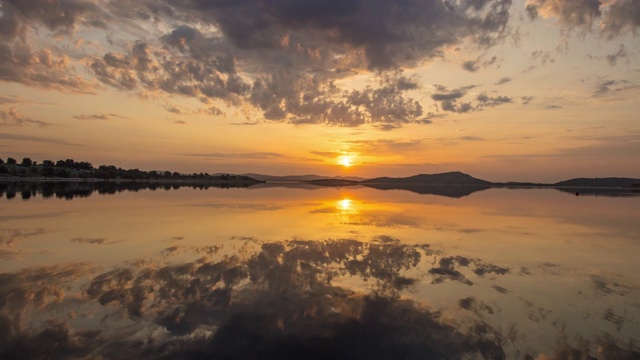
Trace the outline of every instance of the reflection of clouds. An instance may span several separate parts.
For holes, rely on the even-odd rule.
[[[122,241],[123,240],[109,241],[105,238],[94,238],[82,237],[78,237],[68,240],[71,242],[83,244],[102,245],[110,245],[118,243]]]
[[[13,247],[16,243],[29,237],[40,235],[46,232],[44,228],[36,228],[31,230],[27,229],[17,228],[0,228],[0,246]]]
[[[0,216],[0,222],[8,221],[21,220],[31,220],[35,219],[48,218],[64,216],[68,214],[75,213],[72,211],[62,211],[58,212],[55,212],[35,214],[13,215],[4,215]]]
[[[310,214],[333,214],[338,212],[339,211],[335,208],[337,207],[323,207],[321,208],[320,208],[309,211]]]
[[[74,328],[72,320],[65,321],[58,312],[59,321],[38,331],[24,329],[16,324],[20,319],[6,315],[7,310],[17,310],[47,301],[52,305],[46,309],[56,313],[55,302],[61,303],[64,296],[63,289],[90,268],[86,264],[55,268],[41,268],[14,274],[3,274],[0,290],[0,327],[15,327],[0,339],[16,352],[29,358],[45,356],[56,340],[55,356],[115,357],[184,358],[198,354],[214,358],[303,357],[319,353],[330,358],[370,358],[377,353],[390,357],[414,357],[430,354],[438,358],[456,358],[486,354],[500,358],[505,356],[495,332],[484,324],[482,332],[463,333],[440,319],[439,313],[429,311],[411,300],[400,300],[400,292],[412,286],[418,279],[409,274],[439,254],[425,245],[407,245],[392,237],[383,235],[368,243],[349,239],[318,241],[297,240],[260,244],[252,241],[236,256],[160,266],[149,262],[111,270],[94,277],[85,287],[83,301],[88,305],[99,304],[103,307],[91,316],[112,320],[108,324],[125,327],[120,330],[104,330],[104,324],[97,330]],[[357,278],[369,285],[369,296],[336,285],[344,278]],[[113,312],[130,320],[118,323]],[[134,332],[138,337],[127,338],[122,334]],[[25,346],[36,341],[36,346]]]
[[[464,314],[455,317],[405,298],[419,283],[445,292],[458,283],[474,285],[463,289],[480,289],[495,278],[504,277],[504,283],[523,276],[504,267],[475,258],[446,254],[425,244],[412,245],[388,235],[378,235],[369,242],[350,239],[334,239],[318,241],[298,240],[265,243],[240,237],[246,243],[232,254],[220,254],[215,246],[190,249],[203,256],[194,261],[166,263],[147,261],[115,268],[92,277],[71,310],[62,311],[61,307],[69,296],[64,290],[78,287],[77,278],[92,271],[88,263],[27,270],[12,274],[0,274],[0,358],[10,351],[22,358],[56,357],[107,358],[310,358],[474,358],[497,359],[512,358],[504,350],[525,335],[513,326],[507,329],[493,328],[488,317],[501,315],[508,308],[482,298],[482,291],[458,299],[456,309]],[[610,359],[639,356],[613,338],[597,337],[594,341]],[[538,322],[555,321],[550,310],[527,301],[523,318]],[[601,320],[623,328],[632,322],[625,313],[613,309],[598,315]],[[508,289],[495,285],[484,287],[500,299],[517,296],[518,286]],[[30,329],[23,323],[35,310],[40,318],[57,318],[54,322]],[[580,348],[582,358],[594,354],[561,337],[556,359],[567,349]],[[527,346],[517,350],[521,358],[534,358],[541,354]],[[88,319],[73,319],[76,310],[101,321],[92,328]],[[599,274],[593,282],[605,282],[604,288],[612,288],[610,281]],[[188,248],[173,246],[163,251],[180,252]]]
[[[204,207],[218,209],[239,209],[243,210],[266,211],[271,211],[280,210],[284,207],[277,205],[271,205],[259,203],[247,203],[209,202],[204,203],[187,205],[189,206],[200,207]]]
[[[403,227],[420,228],[422,227],[423,219],[417,216],[405,215],[407,214],[392,211],[380,210],[363,210],[358,214],[349,218],[345,221],[341,221],[342,225],[362,226],[385,227]]]
[[[8,260],[15,257],[17,254],[18,256],[18,252],[10,250],[0,249],[0,260]]]

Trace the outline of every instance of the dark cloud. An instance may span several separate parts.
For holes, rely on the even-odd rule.
[[[499,80],[499,81],[494,84],[497,85],[502,85],[512,81],[513,79],[510,77],[504,77]]]
[[[610,5],[604,16],[602,32],[611,37],[630,32],[635,34],[640,25],[640,2],[633,0],[617,0]]]
[[[511,98],[504,96],[491,97],[484,94],[477,95],[474,102],[468,101],[466,102],[458,101],[467,95],[467,91],[476,87],[475,85],[467,86],[462,88],[450,90],[443,86],[437,84],[436,88],[439,92],[432,94],[431,97],[434,101],[438,102],[442,111],[460,113],[467,113],[475,111],[479,111],[487,107],[494,107],[503,104],[512,102]]]
[[[548,17],[554,16],[559,18],[560,22],[565,26],[572,28],[577,28],[590,29],[594,21],[602,14],[600,10],[601,0],[586,0],[582,1],[564,0],[527,0],[526,5],[526,11],[533,20],[539,16]]]
[[[622,58],[626,58],[628,56],[628,52],[627,52],[625,47],[624,44],[620,44],[617,52],[607,55],[606,54],[606,59],[608,63],[612,66],[616,65],[618,60]]]
[[[481,69],[485,68],[493,64],[497,61],[497,57],[493,56],[490,60],[482,61],[481,57],[475,60],[469,61],[465,61],[462,66],[464,70],[471,72],[476,72]]]
[[[353,0],[337,2],[280,0],[266,3],[255,0],[233,2],[167,2],[186,16],[205,23],[212,23],[220,27],[225,36],[239,49],[272,49],[298,46],[303,49],[328,49],[327,56],[332,57],[339,54],[355,57],[363,54],[365,65],[371,68],[387,68],[405,64],[413,64],[438,55],[444,46],[458,43],[462,38],[470,38],[485,46],[493,44],[502,35],[508,20],[511,1],[494,1],[445,3],[440,1],[420,1],[414,0],[399,2],[384,0],[369,1]],[[188,29],[182,28],[168,40],[173,43],[196,38],[196,34]]]
[[[539,61],[542,66],[548,65],[546,64],[548,63],[554,63],[555,59],[551,57],[551,53],[547,51],[539,50],[532,52],[531,55],[532,59],[536,61]]]
[[[479,108],[486,107],[492,107],[507,103],[511,103],[512,99],[506,96],[502,96],[492,97],[488,96],[485,94],[481,94],[476,97],[476,99],[478,103],[477,107]]]
[[[640,25],[640,2],[633,0],[586,0],[582,1],[564,0],[526,0],[526,10],[532,20],[540,16],[547,18],[552,17],[558,18],[559,22],[568,29],[578,29],[582,31],[597,31],[611,38],[629,32],[635,33]]]
[[[1,4],[2,17],[0,17],[0,36],[9,39],[25,34],[33,25],[40,25],[59,35],[69,35],[80,25],[105,29],[106,25],[105,20],[108,16],[93,1],[79,0],[3,0]]]
[[[636,85],[631,82],[627,80],[605,80],[597,83],[596,88],[593,94],[593,97],[606,98],[610,100],[625,99],[635,95],[640,89],[640,86]]]
[[[266,3],[254,0],[236,2],[165,2],[161,9],[149,1],[141,5],[119,0],[118,6],[130,5],[135,16],[146,19],[171,15],[172,20],[184,23],[160,38],[164,48],[155,48],[147,42],[138,41],[126,54],[109,53],[91,60],[88,66],[101,83],[123,90],[149,90],[224,101],[235,106],[247,105],[260,110],[267,121],[340,126],[355,126],[370,124],[385,130],[393,129],[407,123],[423,123],[421,104],[405,93],[419,89],[417,83],[395,71],[380,76],[379,86],[349,91],[338,88],[333,79],[355,74],[349,68],[365,68],[387,70],[420,63],[441,54],[445,47],[469,38],[482,47],[490,46],[503,37],[509,14],[510,0],[449,3],[413,0],[402,2],[378,0],[374,4],[360,0],[351,0],[334,4],[317,1],[297,1],[283,0]],[[221,29],[222,34],[207,34],[190,24],[207,24]]]
[[[42,127],[54,126],[54,124],[44,121],[40,120],[36,120],[23,115],[16,108],[12,107],[6,110],[0,109],[0,126],[6,126],[27,127],[31,126]]]
[[[110,241],[105,238],[94,238],[82,237],[78,237],[70,240],[70,242],[78,243],[82,244],[101,245],[110,245],[120,242],[118,241]]]
[[[524,97],[521,97],[522,103],[523,105],[527,105],[535,98],[531,96],[523,96]]]

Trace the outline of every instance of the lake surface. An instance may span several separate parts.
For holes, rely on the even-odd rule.
[[[0,358],[310,358],[587,359],[638,359],[640,355],[640,196],[587,196],[550,189],[485,189],[459,192],[449,196],[361,187],[340,188],[267,184],[248,188],[165,188],[116,191],[48,191],[23,189],[16,194],[4,191],[0,199]]]

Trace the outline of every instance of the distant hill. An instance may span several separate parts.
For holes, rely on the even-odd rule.
[[[486,190],[491,188],[492,184],[433,184],[405,183],[369,183],[367,184],[361,183],[362,185],[380,190],[403,190],[412,192],[423,195],[436,195],[454,198],[459,198],[470,195],[475,192]]]
[[[342,186],[361,185],[361,182],[352,180],[340,179],[333,178],[329,179],[320,179],[308,181],[308,183],[315,184],[313,185],[335,186]]]
[[[436,174],[421,174],[408,177],[397,178],[389,177],[382,177],[370,179],[360,182],[363,184],[419,184],[444,185],[492,185],[492,183],[487,181],[475,178],[467,174],[456,171],[455,172],[451,172]]]
[[[612,187],[625,188],[640,187],[640,179],[628,178],[608,177],[610,178],[576,178],[568,180],[563,181],[553,184],[553,186],[560,187]]]
[[[275,181],[298,182],[306,182],[310,181],[328,179],[332,179],[354,181],[361,181],[366,179],[359,177],[354,177],[332,176],[322,176],[310,174],[304,175],[299,175],[277,176],[267,175],[261,174],[250,173],[241,175],[246,176],[259,180],[264,181]]]

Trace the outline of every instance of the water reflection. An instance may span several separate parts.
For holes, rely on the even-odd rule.
[[[344,199],[339,201],[338,204],[339,204],[338,207],[341,211],[341,212],[346,213],[352,211],[352,200],[351,200],[347,198]]]
[[[253,184],[233,183],[217,183],[195,182],[166,183],[156,182],[121,182],[95,181],[73,182],[63,181],[41,182],[0,182],[0,199],[4,196],[9,200],[14,199],[18,193],[23,200],[27,200],[40,194],[44,198],[63,198],[69,200],[77,197],[84,198],[91,196],[95,192],[101,195],[111,195],[126,191],[131,191],[135,192],[143,190],[176,190],[180,188],[190,188],[204,190],[211,188],[229,188],[248,187]]]
[[[437,286],[451,280],[469,286],[484,281],[495,281],[496,277],[516,276],[511,269],[474,258],[448,255],[427,245],[408,245],[388,236],[380,236],[367,242],[345,239],[264,243],[249,240],[234,256],[221,256],[219,247],[196,261],[167,264],[147,260],[101,273],[87,263],[32,268],[0,275],[0,357],[5,358],[40,358],[52,355],[62,358],[202,358],[418,358],[441,359],[474,358],[497,359],[538,357],[539,353],[512,347],[524,338],[513,325],[506,330],[487,317],[504,311],[497,303],[489,304],[471,296],[462,297],[450,304],[460,309],[455,313],[438,310],[405,297],[422,282]],[[575,358],[630,359],[640,354],[621,339],[638,335],[625,332],[621,338],[602,333],[577,343],[561,334],[553,354],[560,358],[569,353]],[[620,332],[627,316],[609,309],[604,318],[617,324]],[[546,321],[550,313],[543,310],[532,313],[536,321]],[[508,289],[492,285],[499,294],[509,295]],[[598,278],[599,288],[609,287]]]
[[[344,189],[323,188],[312,191],[294,188],[226,189],[125,192],[78,201],[52,201],[40,198],[8,203],[0,211],[0,358],[384,358],[587,359],[637,359],[640,329],[639,224],[640,208],[634,198],[570,197],[554,190],[487,190],[466,198],[424,197],[405,191],[380,191],[363,187]]]
[[[423,256],[435,256],[428,246],[405,246],[390,238],[382,238],[369,244],[352,240],[302,241],[263,244],[257,249],[219,260],[203,259],[193,262],[158,267],[145,264],[112,270],[92,277],[80,293],[65,298],[64,289],[78,276],[93,272],[86,264],[75,264],[64,267],[39,268],[3,275],[0,290],[4,353],[24,358],[45,357],[56,343],[57,356],[157,357],[186,358],[197,356],[232,358],[279,358],[284,357],[379,358],[400,357],[458,358],[465,354],[482,354],[489,358],[504,358],[498,334],[488,326],[479,324],[476,331],[464,333],[442,320],[439,314],[400,297],[399,292],[419,280],[406,274],[418,266]],[[22,316],[37,317],[57,312],[58,321],[28,330]],[[89,318],[101,318],[117,328],[105,331],[102,326],[82,326],[73,313],[80,310]],[[370,292],[359,292],[337,285],[345,278],[354,278],[369,284]]]

